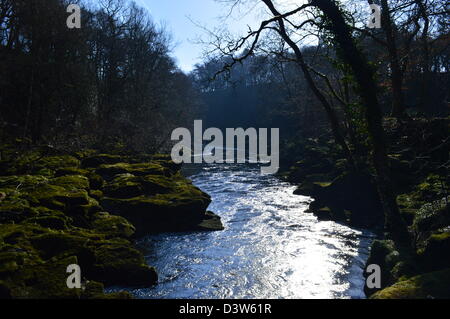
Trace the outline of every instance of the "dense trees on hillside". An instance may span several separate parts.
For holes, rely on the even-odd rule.
[[[99,6],[87,3],[82,8],[82,28],[70,30],[66,25],[68,0],[0,0],[0,96],[1,112],[0,117],[2,130],[10,135],[29,137],[36,142],[44,141],[55,144],[87,144],[106,145],[110,143],[124,143],[132,149],[156,150],[166,142],[169,130],[188,122],[194,116],[197,105],[196,95],[187,76],[178,70],[169,54],[171,42],[169,34],[155,24],[145,12],[134,3],[120,0],[101,0]]]

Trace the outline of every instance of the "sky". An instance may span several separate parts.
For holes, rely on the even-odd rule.
[[[213,30],[217,28],[226,28],[235,34],[245,34],[248,24],[256,29],[265,13],[265,9],[259,1],[249,1],[248,5],[234,9],[229,17],[231,6],[219,0],[134,0],[141,6],[148,10],[154,21],[158,23],[163,23],[172,35],[174,42],[173,54],[179,66],[183,71],[188,72],[192,70],[195,64],[201,62],[202,53],[205,47],[197,43],[199,38],[207,40],[208,36],[203,27],[209,30]],[[302,1],[286,0],[278,0],[280,10],[285,6],[290,6],[294,2],[297,4]]]
[[[183,71],[188,72],[192,70],[195,64],[201,62],[201,58],[204,46],[196,42],[200,39],[207,40],[208,38],[207,32],[202,28],[204,27],[211,31],[217,28],[227,27],[236,32],[247,23],[252,25],[257,23],[256,19],[253,14],[240,14],[236,12],[230,17],[226,18],[230,10],[230,6],[213,0],[134,0],[141,6],[147,9],[155,22],[163,24],[172,35],[174,45],[173,54],[179,66]]]

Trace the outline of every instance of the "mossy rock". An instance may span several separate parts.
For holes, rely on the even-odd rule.
[[[150,196],[145,195],[126,199],[104,197],[101,203],[104,208],[111,213],[122,216],[131,222],[136,226],[137,234],[142,234],[146,232],[153,232],[183,230],[188,230],[193,228],[205,218],[205,212],[211,200],[209,196],[193,185],[186,179],[180,176],[175,176],[171,181],[172,192]]]
[[[3,175],[18,175],[34,173],[33,174],[41,173],[41,175],[52,176],[55,169],[61,167],[76,166],[80,164],[73,160],[73,158],[69,156],[43,156],[42,152],[38,150],[33,150],[24,152],[15,150],[13,155],[6,161],[2,161],[2,171]]]
[[[135,232],[135,227],[131,224],[124,218],[120,216],[111,215],[106,212],[99,212],[94,215],[94,219],[91,224],[93,229],[98,232],[103,233],[110,237],[123,237],[127,238],[132,236]]]
[[[21,271],[26,272],[38,265],[51,263],[75,256],[84,276],[108,285],[149,286],[155,284],[157,276],[154,269],[146,265],[143,255],[131,245],[129,241],[117,237],[112,238],[107,234],[100,232],[83,229],[74,229],[67,231],[58,231],[29,224],[19,225],[0,225],[0,248],[0,278],[10,278],[13,283],[20,278],[11,275]],[[24,282],[26,286],[35,284]],[[113,217],[116,222],[118,219]]]
[[[86,176],[89,172],[88,170],[74,167],[69,167],[67,168],[63,168],[56,170],[55,174],[54,175],[55,177],[59,177],[69,175],[77,175]]]
[[[370,249],[370,253],[365,265],[375,264],[380,266],[381,272],[381,288],[394,284],[397,278],[395,278],[391,271],[392,271],[397,263],[400,262],[400,254],[396,249],[393,241],[387,240],[375,240],[372,244]],[[367,296],[369,296],[379,290],[376,288],[370,289],[365,285],[364,289]],[[366,276],[368,274],[363,274]]]
[[[100,201],[103,197],[104,195],[102,191],[100,190],[90,190],[89,192],[89,196],[97,200],[98,201]]]
[[[63,259],[37,264],[27,267],[22,267],[14,272],[4,281],[4,285],[7,287],[12,298],[29,299],[57,298],[59,299],[63,298],[77,299],[81,298],[82,293],[81,289],[69,289],[66,284],[67,275],[66,270],[68,265],[78,263],[77,258],[73,256]]]
[[[418,253],[421,260],[424,265],[425,269],[430,271],[450,267],[450,231],[445,231],[432,234],[428,239],[424,245],[424,247],[419,249]]]
[[[169,193],[177,189],[175,184],[174,186],[174,179],[176,184],[178,180],[182,179],[181,175],[178,175],[172,178],[168,178],[160,175],[148,175],[140,177],[139,181],[145,194],[149,195],[160,194],[164,194]]]
[[[129,292],[125,291],[120,291],[112,293],[105,293],[104,290],[104,286],[102,283],[93,281],[88,281],[83,288],[83,290],[81,298],[84,299],[133,299],[133,297]]]
[[[103,238],[87,232],[81,234],[75,233],[75,234],[64,232],[50,231],[43,234],[31,237],[29,240],[32,246],[36,249],[43,260],[49,260],[55,257],[59,259],[69,256],[77,256],[82,267],[87,266],[95,261],[94,254],[89,245],[91,241],[100,240]]]
[[[172,178],[166,176],[154,175],[136,176],[127,172],[126,174],[119,174],[114,177],[115,178],[106,184],[103,189],[104,195],[108,197],[119,198],[131,198],[143,195],[148,195],[150,196],[158,194],[164,194],[176,191],[177,186],[176,182],[183,179],[180,176]]]
[[[99,153],[97,152],[99,151],[92,149],[84,149],[73,153],[72,155],[77,158],[77,159],[82,160],[86,158],[94,156]]]
[[[159,175],[170,176],[171,174],[170,170],[156,163],[139,163],[135,164],[123,163],[114,164],[108,165],[107,164],[101,165],[96,169],[96,173],[103,177],[105,180],[110,180],[114,177],[119,174],[131,174],[136,176],[155,175]]]
[[[73,206],[81,205],[85,205],[89,204],[89,200],[87,192],[84,190],[75,189],[71,191],[66,190],[64,187],[60,186],[53,185],[47,184],[48,185],[43,185],[28,194],[32,198],[35,203],[39,203],[41,205],[53,209],[65,210],[66,205]]]
[[[332,216],[333,216],[332,210],[328,207],[323,207],[316,210],[314,211],[314,215],[318,217],[318,219],[322,221],[326,221],[333,220]]]
[[[89,182],[90,189],[96,190],[100,190],[103,186],[105,182],[102,177],[94,172],[89,172],[87,175]]]
[[[102,154],[99,154],[95,155],[83,158],[81,162],[81,166],[85,168],[94,168],[98,167],[103,164],[114,164],[118,163],[123,162],[123,158],[122,157],[118,155]]]
[[[139,287],[140,286],[148,287],[157,283],[158,277],[154,268],[147,266],[141,253],[137,250],[132,248],[128,245],[124,245],[119,243],[109,243],[95,248],[95,258],[96,262],[93,267],[93,275],[94,277],[107,285],[114,285],[126,283],[128,285]]]
[[[79,167],[80,165],[80,161],[76,158],[72,156],[68,155],[63,155],[61,156],[53,156],[45,157],[37,161],[36,166],[37,167],[47,168],[53,170],[61,169],[62,168],[75,167]]]
[[[83,283],[81,289],[68,289],[66,282],[68,274],[66,271],[69,264],[78,264],[78,260],[74,255],[60,260],[55,260],[33,265],[29,267],[21,267],[0,283],[0,297],[7,298],[30,299],[126,299],[130,299],[131,295],[126,292],[119,292],[111,294],[105,294],[103,284],[94,281],[90,281]]]
[[[67,175],[65,176],[57,177],[49,180],[49,184],[63,187],[67,190],[71,191],[80,189],[89,190],[89,180],[87,177],[80,175]]]
[[[444,270],[428,273],[416,276],[407,280],[400,281],[395,284],[380,291],[370,297],[374,299],[431,299],[429,298],[438,299],[450,299],[450,269],[446,269]]]
[[[38,215],[35,209],[31,207],[29,201],[19,196],[10,193],[6,195],[5,199],[0,202],[0,223],[17,223],[27,218],[30,218]]]
[[[29,218],[23,221],[23,223],[34,224],[39,225],[46,228],[49,228],[57,230],[64,230],[68,229],[68,225],[67,224],[66,219],[58,216],[43,216],[41,217],[37,217]]]
[[[401,278],[408,278],[416,275],[419,271],[417,261],[411,254],[409,250],[401,247],[396,247],[392,240],[376,240],[372,243],[369,256],[366,262],[366,265],[375,264],[380,266],[381,270],[381,288],[387,287],[393,284]],[[381,289],[370,289],[365,285],[364,290],[367,296],[370,296]],[[365,273],[364,276],[369,275]]]
[[[33,189],[41,185],[47,184],[49,179],[47,177],[39,175],[13,175],[11,176],[0,176],[0,189],[12,191],[28,191]]]
[[[449,226],[450,226],[450,207],[449,202],[450,198],[443,199],[430,203],[424,205],[416,212],[415,217],[413,223],[413,228],[416,233],[423,233],[428,234],[433,231]]]
[[[102,206],[112,213],[124,217],[136,226],[136,231],[139,236],[148,232],[181,231],[192,229],[205,218],[205,211],[210,201],[207,197],[189,197],[183,198],[171,197],[170,194],[166,196],[158,195],[151,198],[143,196],[127,199],[104,198],[102,201]]]
[[[197,226],[197,230],[202,231],[220,231],[224,229],[224,227],[219,216],[210,211],[207,211],[204,218]]]
[[[124,174],[119,174],[114,177],[114,179],[109,182],[104,186],[103,191],[104,195],[109,197],[120,198],[130,198],[142,195],[143,193],[142,187],[137,177],[131,174],[128,173]]]

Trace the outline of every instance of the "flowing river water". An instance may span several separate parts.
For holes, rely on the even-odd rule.
[[[311,198],[292,194],[296,187],[272,175],[261,175],[259,167],[242,164],[207,165],[189,174],[195,185],[211,195],[212,202],[208,209],[221,216],[225,230],[213,232],[166,233],[146,237],[139,242],[139,246],[144,249],[148,264],[156,266],[159,276],[159,283],[151,288],[129,290],[138,298],[364,298],[363,268],[368,255],[368,250],[374,235],[369,231],[353,228],[331,221],[320,221],[312,214],[306,212]]]

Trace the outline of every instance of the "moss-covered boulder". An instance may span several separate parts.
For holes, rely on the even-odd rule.
[[[157,274],[154,268],[146,265],[144,258],[140,252],[132,248],[126,243],[115,242],[113,243],[107,243],[96,248],[95,251],[95,262],[93,266],[93,277],[98,280],[108,285],[126,284],[130,286],[140,286],[147,287],[157,282],[158,278]]]
[[[143,188],[140,182],[138,177],[129,173],[119,174],[114,177],[114,179],[109,182],[103,187],[103,191],[104,195],[108,197],[121,198],[130,198],[138,196],[143,194]]]
[[[425,269],[429,271],[441,269],[450,267],[450,228],[449,230],[435,233],[430,236],[426,241],[423,247],[419,248],[418,253],[421,261]]]
[[[110,212],[124,217],[135,225],[138,234],[167,231],[182,231],[191,229],[205,218],[206,209],[211,199],[205,194],[199,191],[194,193],[187,191],[176,194],[159,194],[151,197],[141,196],[127,199],[105,198],[102,201],[102,206]]]
[[[430,174],[418,184],[411,187],[411,192],[400,194],[397,198],[397,202],[401,213],[406,221],[410,224],[412,224],[417,214],[422,215],[429,215],[430,207],[426,207],[420,212],[421,208],[425,206],[433,206],[435,202],[440,201],[448,195],[447,192],[448,186],[445,181],[445,177],[434,174]]]
[[[120,216],[111,215],[106,212],[100,212],[95,214],[91,223],[93,229],[98,232],[106,234],[109,237],[123,237],[128,238],[132,236],[135,232],[135,227],[124,218]]]
[[[150,162],[148,163],[143,163],[131,164],[127,163],[107,164],[101,165],[96,169],[96,173],[103,177],[105,180],[110,180],[119,174],[131,174],[136,176],[155,175],[159,175],[170,176],[173,172],[169,169],[157,163]]]
[[[375,240],[372,244],[369,256],[366,262],[366,265],[376,264],[380,266],[381,272],[381,288],[387,287],[393,284],[401,278],[407,278],[417,274],[419,270],[418,269],[417,263],[411,255],[408,249],[403,249],[395,246],[394,242],[390,240]],[[364,290],[367,296],[370,296],[379,290],[376,288],[370,289],[365,285]],[[366,276],[369,274],[363,274]]]
[[[188,180],[178,173],[169,176],[157,174],[135,175],[127,173],[117,175],[104,186],[104,196],[100,204],[110,213],[122,216],[135,225],[138,235],[150,232],[195,230],[203,228],[198,226],[204,220],[205,224],[218,223],[219,219],[216,215],[213,219],[207,215],[206,210],[211,200],[209,196],[196,187]],[[221,226],[216,226],[211,229],[221,229]],[[131,166],[132,170],[137,166]]]
[[[431,232],[450,226],[450,207],[449,202],[450,198],[443,198],[443,199],[435,201],[434,202],[425,204],[419,209],[415,212],[414,217],[412,228],[419,240],[428,237]]]
[[[67,276],[65,270],[51,268],[50,265],[61,265],[66,267],[72,263],[80,265],[83,277],[92,280],[99,281],[107,285],[150,286],[156,283],[157,277],[155,270],[146,265],[142,253],[135,249],[128,240],[116,237],[111,237],[111,233],[100,232],[73,228],[67,231],[56,231],[36,225],[26,224],[16,225],[11,224],[7,225],[0,225],[0,278],[15,297],[35,296],[39,290],[43,296],[51,297],[57,294],[61,297],[65,297],[65,284]],[[29,281],[38,275],[35,269],[48,269],[46,275],[55,277],[49,284],[53,285],[55,290],[47,292],[41,290],[41,284]],[[71,263],[66,264],[70,258]],[[54,282],[61,279],[62,282]],[[67,297],[74,297],[72,294]]]
[[[192,230],[199,231],[224,229],[219,216],[205,210],[211,201],[209,196],[196,187],[179,173],[180,165],[174,164],[168,156],[142,155],[132,156],[97,154],[93,151],[79,152],[75,156],[63,155],[52,149],[25,152],[21,154],[8,150],[8,159],[0,161],[0,167],[6,176],[0,176],[0,298],[129,298],[130,294],[122,292],[111,294],[104,294],[104,286],[114,285],[148,287],[158,282],[155,269],[147,265],[141,252],[128,240],[136,235],[142,235],[154,232],[181,230]],[[83,280],[82,289],[68,289],[66,285],[66,267],[70,264],[80,264]]]
[[[390,287],[388,287],[374,294],[371,298],[376,299],[431,299],[429,298],[438,299],[450,299],[450,269],[443,270],[419,275],[409,279],[400,281]]]
[[[84,168],[94,168],[99,166],[103,164],[114,164],[122,162],[123,160],[122,156],[118,155],[104,154],[96,154],[98,155],[94,155],[83,158],[81,162],[81,166]]]

